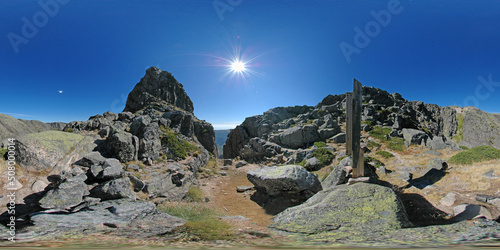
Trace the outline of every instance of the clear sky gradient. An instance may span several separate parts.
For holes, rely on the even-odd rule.
[[[327,95],[344,93],[352,89],[352,78],[356,78],[363,84],[402,94],[404,98],[442,105],[476,106],[488,112],[500,113],[500,1],[450,0],[446,1],[424,0],[307,0],[302,1],[288,0],[179,0],[40,0],[0,0],[0,69],[1,99],[0,112],[19,118],[40,120],[45,122],[83,120],[106,111],[122,112],[128,94],[150,66],[155,66],[172,73],[183,85],[194,103],[195,115],[221,128],[233,127],[249,116],[260,114],[274,106],[315,105]],[[244,76],[230,73],[227,61],[238,56],[246,65]]]

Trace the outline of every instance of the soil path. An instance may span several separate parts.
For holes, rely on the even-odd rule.
[[[247,171],[258,168],[261,166],[251,164],[240,168],[235,168],[235,165],[229,166],[229,170],[222,170],[228,173],[226,176],[222,176],[212,177],[200,180],[200,186],[205,196],[210,198],[209,203],[221,211],[222,211],[228,216],[235,216],[240,215],[250,219],[246,221],[240,221],[232,223],[239,228],[249,230],[267,231],[267,227],[270,223],[273,216],[266,213],[264,209],[254,202],[250,198],[254,191],[248,191],[241,193],[236,191],[237,186],[253,186],[248,180],[246,176]]]

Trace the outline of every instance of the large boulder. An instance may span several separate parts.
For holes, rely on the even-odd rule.
[[[144,192],[148,193],[149,197],[155,198],[156,197],[163,197],[170,201],[179,201],[183,199],[188,191],[195,178],[193,172],[184,170],[182,165],[176,163],[172,163],[163,167],[166,173],[156,176],[150,179],[145,181],[146,185],[144,189]]]
[[[252,138],[247,145],[242,148],[240,152],[240,157],[245,160],[251,162],[256,162],[261,161],[265,159],[265,157],[273,157],[278,154],[282,152],[282,148],[278,145],[274,143],[269,142],[260,138]]]
[[[67,235],[82,235],[92,233],[109,231],[119,235],[141,238],[167,234],[172,232],[177,228],[184,225],[184,220],[158,211],[153,203],[142,201],[136,201],[124,199],[119,200],[105,201],[91,206],[84,210],[68,214],[56,214],[41,212],[30,215],[33,225],[26,228],[32,237],[42,236],[46,238],[50,238]]]
[[[101,148],[101,151],[106,152],[108,156],[116,158],[122,162],[126,162],[133,161],[138,159],[139,144],[139,140],[137,136],[135,136],[130,133],[123,131],[115,131],[107,138],[104,144]]]
[[[130,187],[130,181],[128,177],[124,177],[117,179],[107,181],[93,188],[90,192],[90,196],[103,199],[101,200],[108,200],[125,198],[131,196]]]
[[[330,173],[322,182],[322,187],[327,188],[333,187],[342,184],[346,183],[347,179],[347,173],[345,169],[345,166],[339,164],[339,165],[334,167],[334,168]]]
[[[194,134],[202,146],[208,151],[214,155],[218,156],[218,152],[217,145],[215,139],[215,132],[213,127],[210,123],[203,121],[194,121]]]
[[[456,150],[459,149],[458,145],[454,142],[447,139],[446,137],[442,136],[434,136],[432,139],[428,140],[427,141],[427,147],[432,150],[440,150],[448,148]]]
[[[287,166],[264,167],[254,170],[249,171],[247,174],[247,179],[255,185],[256,189],[264,192],[271,196],[277,196],[289,194],[296,194],[300,193],[310,197],[322,189],[321,184],[317,177],[303,168],[302,166],[294,165],[285,165]]]
[[[474,107],[468,107],[463,110],[463,113],[457,115],[457,123],[459,124],[455,138],[461,140],[459,144],[470,148],[485,145],[493,146],[500,149],[500,128],[500,114],[493,114],[482,111]]]
[[[95,165],[102,165],[106,160],[106,158],[101,155],[101,153],[94,151],[95,152],[91,152],[82,157],[77,163],[79,165],[86,167],[91,167]]]
[[[122,176],[124,173],[123,165],[116,159],[112,158],[107,158],[102,164],[98,165],[92,165],[90,169],[89,170],[91,176],[95,180],[104,181],[109,180],[116,179]]]
[[[285,147],[290,148],[295,148],[293,149],[304,147],[315,142],[320,140],[320,136],[318,132],[317,127],[313,125],[306,125],[304,126],[296,126],[288,129],[281,133],[277,139],[277,143]]]
[[[270,228],[284,234],[301,235],[325,235],[332,238],[347,234],[360,235],[364,233],[382,232],[411,226],[403,205],[401,201],[395,193],[389,188],[372,184],[359,183],[352,185],[342,185],[329,188],[319,192],[304,203],[298,206],[289,208],[274,217],[273,221]]]
[[[143,127],[142,127],[138,133],[139,143],[138,159],[142,161],[150,160],[151,161],[155,161],[159,158],[160,150],[161,152],[161,147],[160,132],[158,123],[151,123]]]
[[[77,176],[69,178],[60,184],[57,188],[49,190],[43,197],[39,202],[40,206],[45,209],[67,209],[77,205],[81,203],[83,199],[83,196],[89,195],[89,190],[88,192],[87,186],[84,182],[87,178],[85,174],[82,174]]]
[[[411,145],[425,145],[426,141],[427,141],[428,135],[424,132],[419,130],[413,129],[408,129],[406,128],[402,130],[403,138]]]
[[[175,79],[172,74],[166,71],[163,71],[155,67],[148,68],[145,75],[129,94],[127,100],[124,112],[128,111],[129,112],[134,113],[144,108],[150,104],[165,102],[191,113],[194,111],[193,103],[185,91],[182,84]]]

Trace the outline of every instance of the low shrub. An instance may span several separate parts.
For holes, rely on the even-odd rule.
[[[322,141],[317,141],[319,142],[314,142],[314,146],[318,147],[319,148],[325,147],[326,145],[326,143]]]
[[[312,156],[317,158],[322,166],[326,166],[330,164],[334,158],[334,156],[332,152],[325,148],[319,148],[315,150]]]
[[[476,162],[481,162],[491,160],[500,159],[500,150],[489,146],[479,146],[460,152],[449,159],[449,162],[453,164],[466,165],[470,165]]]

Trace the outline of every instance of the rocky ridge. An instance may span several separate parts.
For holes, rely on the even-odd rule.
[[[397,93],[390,94],[383,90],[371,87],[363,87],[362,96],[362,129],[369,132],[375,125],[392,129],[390,136],[404,138],[407,146],[413,144],[421,144],[432,150],[450,148],[457,150],[459,146],[472,147],[482,145],[490,145],[500,149],[500,115],[485,112],[473,107],[462,108],[455,106],[443,107],[433,104],[427,104],[420,101],[410,101],[403,99],[401,95]],[[255,162],[293,163],[304,160],[297,155],[317,141],[334,140],[338,141],[344,130],[346,98],[344,93],[340,95],[329,95],[315,106],[278,107],[267,111],[262,115],[258,115],[246,118],[242,124],[230,131],[223,149],[223,158],[234,158],[239,157],[248,161]]]
[[[20,177],[17,204],[16,216],[25,220],[19,233],[29,238],[48,238],[60,235],[88,233],[100,231],[108,231],[119,234],[142,235],[146,237],[168,233],[184,224],[183,220],[157,211],[153,203],[139,201],[141,197],[171,201],[179,201],[183,199],[191,186],[198,184],[197,175],[198,170],[206,165],[210,157],[218,155],[212,125],[195,117],[193,113],[193,104],[180,83],[168,72],[152,67],[146,73],[130,94],[124,111],[118,114],[110,112],[90,117],[87,121],[76,121],[66,124],[61,131],[47,131],[36,133],[17,133],[16,152],[24,175]],[[0,197],[2,203],[8,203],[7,197]],[[0,218],[7,219],[8,215],[6,211]]]

